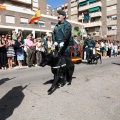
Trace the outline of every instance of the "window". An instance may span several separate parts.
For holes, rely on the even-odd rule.
[[[39,21],[37,20],[33,23],[39,26],[40,27],[45,27],[45,22],[43,21]]]
[[[108,31],[112,30],[116,30],[117,28],[117,26],[115,25],[111,26],[109,26],[107,27]]]
[[[76,11],[77,9],[77,7],[73,7],[72,9],[71,7],[71,11]]]
[[[33,2],[38,2],[38,0],[33,0]]]
[[[77,1],[78,0],[71,0],[71,3],[73,3]]]
[[[56,24],[56,23],[51,22],[51,28],[54,28]]]
[[[15,17],[13,16],[6,15],[6,23],[15,23]]]
[[[38,8],[38,3],[34,2],[33,1],[33,6],[37,8]]]
[[[117,16],[115,15],[111,15],[113,16],[107,16],[107,21],[113,20],[117,20]]]
[[[20,18],[20,23],[23,24],[27,24],[28,23],[28,19],[26,18]]]

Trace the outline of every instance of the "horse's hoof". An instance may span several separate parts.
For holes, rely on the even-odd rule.
[[[69,85],[71,85],[71,83],[66,84]]]
[[[62,83],[61,86],[62,87],[67,83]]]
[[[51,87],[47,92],[51,92],[52,91]]]

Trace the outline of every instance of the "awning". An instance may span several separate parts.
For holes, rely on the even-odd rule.
[[[91,8],[87,11],[92,12],[96,11],[101,10],[101,7],[97,6],[98,7]]]
[[[96,0],[89,0],[89,3],[92,3],[98,1]]]
[[[89,3],[88,2],[87,0],[82,2],[81,3],[80,1],[79,6],[83,6]]]

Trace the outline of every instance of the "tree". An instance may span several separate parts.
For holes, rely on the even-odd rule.
[[[81,36],[81,30],[80,32],[79,27],[75,26],[73,31],[72,32],[72,36]]]

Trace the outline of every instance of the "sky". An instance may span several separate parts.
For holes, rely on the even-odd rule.
[[[64,2],[67,2],[67,0],[47,0],[47,3],[49,6],[50,4],[52,9],[60,6],[64,4]]]

